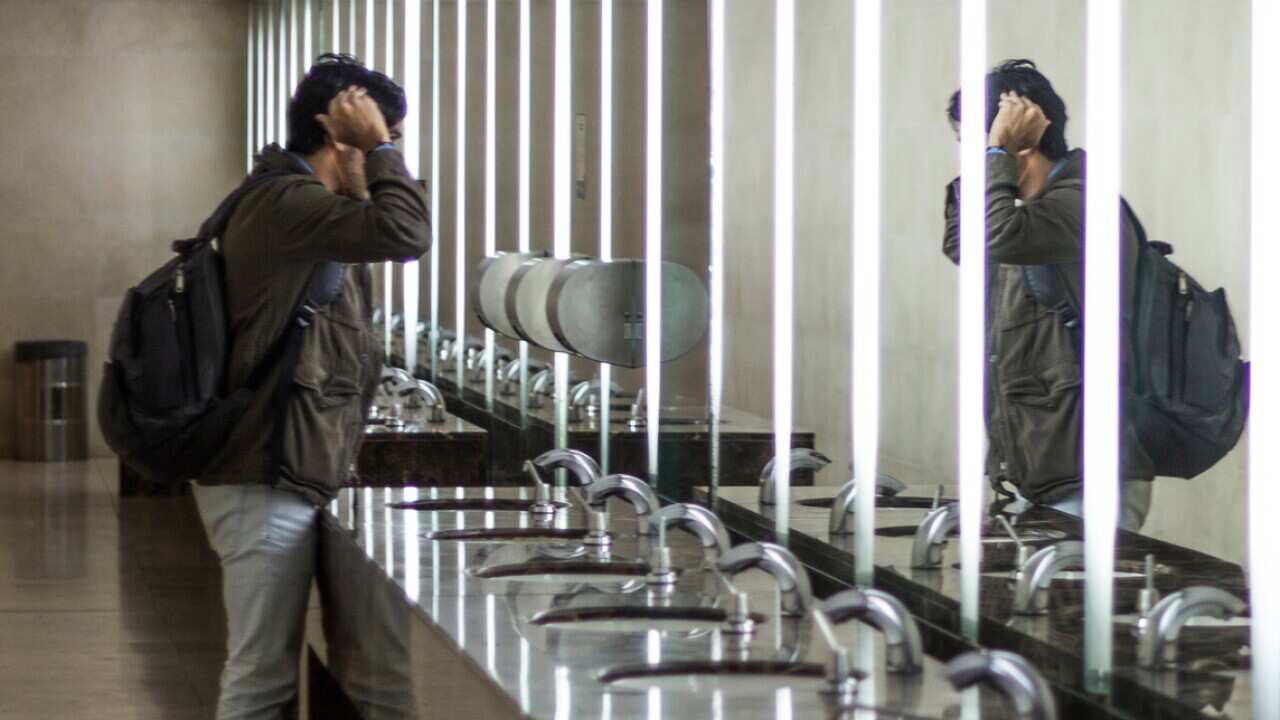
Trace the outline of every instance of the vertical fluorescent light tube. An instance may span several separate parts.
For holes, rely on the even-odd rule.
[[[389,77],[394,79],[395,75],[394,50],[394,14],[395,0],[385,0],[384,11],[384,23],[385,33],[384,37],[385,53],[383,72]],[[383,294],[384,316],[389,318],[394,306],[394,263],[387,261],[383,263]],[[407,357],[408,340],[411,334],[407,314],[402,310],[403,329],[402,334],[405,345],[405,357]],[[391,351],[391,337],[388,333],[386,352],[389,357]],[[411,365],[406,368],[410,373],[414,373],[415,368]]]
[[[644,315],[646,408],[648,453],[648,480],[655,486],[658,481],[659,418],[661,403],[661,276],[663,223],[663,68],[664,0],[647,0],[646,107],[645,274],[645,311]]]
[[[961,188],[961,258],[958,294],[958,474],[961,534],[961,632],[967,639],[976,640],[978,631],[980,539],[986,456],[985,403],[986,353],[985,349],[986,235],[984,199],[986,192],[985,152],[987,141],[985,125],[986,21],[986,0],[963,0],[961,7]]]
[[[1120,418],[1119,414],[1121,255],[1119,192],[1120,164],[1120,76],[1115,70],[1121,65],[1121,4],[1108,0],[1090,0],[1088,4],[1086,57],[1087,146],[1090,150],[1086,190],[1085,247],[1090,249],[1084,256],[1083,447],[1083,469],[1086,569],[1085,596],[1086,691],[1106,692],[1112,668],[1112,614],[1115,529],[1118,515]]]
[[[255,48],[254,21],[255,9],[251,3],[246,10],[247,21],[246,80],[246,172],[251,171],[253,166],[253,155],[255,148],[255,98],[256,94],[255,79]]]
[[[775,445],[776,533],[784,544],[789,533],[790,447],[793,418],[792,396],[793,354],[794,138],[795,0],[775,0],[776,19],[774,177],[774,213],[773,402]]]
[[[853,284],[851,337],[852,453],[856,484],[855,509],[855,583],[869,587],[873,584],[874,521],[879,433],[880,345],[880,220],[881,0],[859,0],[855,5],[854,30],[854,105],[852,278]]]
[[[299,81],[298,69],[299,35],[298,30],[299,26],[297,0],[290,0],[288,68],[286,88],[290,88]]]
[[[357,41],[357,13],[356,4],[358,0],[346,0],[348,3],[348,52],[353,55],[358,55]],[[340,2],[343,0],[334,0]]]
[[[466,79],[467,61],[467,1],[460,0],[457,4],[456,142],[455,217],[455,319],[456,343],[462,343],[463,351],[458,353],[456,368],[456,385],[460,394],[464,385],[465,373],[465,349],[466,335],[464,306],[465,300],[466,260],[466,200],[467,196],[466,175],[467,140],[466,123],[467,90]]]
[[[1270,555],[1280,543],[1280,529],[1268,513],[1280,503],[1280,490],[1273,481],[1280,464],[1280,452],[1275,441],[1280,435],[1280,328],[1264,309],[1280,307],[1280,289],[1267,273],[1280,259],[1275,245],[1280,236],[1280,223],[1270,205],[1280,187],[1272,173],[1280,158],[1280,145],[1274,133],[1274,121],[1280,110],[1280,89],[1268,71],[1280,65],[1280,53],[1274,40],[1280,32],[1280,4],[1256,1],[1252,5],[1251,242],[1251,313],[1252,373],[1249,457],[1249,552],[1253,690],[1253,717],[1257,720],[1280,717],[1280,575]]]
[[[612,260],[613,193],[612,185],[613,161],[613,0],[601,0],[600,33],[600,113],[600,210],[599,245],[600,259],[607,262]],[[610,434],[612,369],[608,363],[600,363],[600,401],[599,460],[602,473],[609,474],[609,446]]]
[[[431,210],[438,215],[440,210],[441,154],[441,138],[440,131],[441,113],[440,90],[440,32],[441,28],[440,9],[440,0],[432,0],[432,63],[431,176]],[[438,369],[439,319],[439,293],[440,275],[439,252],[429,252],[429,294],[430,329],[429,341],[431,380],[436,382]]]
[[[531,100],[530,95],[531,35],[530,0],[519,0],[518,43],[518,228],[517,248],[521,253],[529,252],[531,248],[530,227],[531,201],[530,196],[531,168]],[[527,397],[529,346],[523,339],[519,344],[519,395],[522,420],[527,412]]]
[[[403,148],[407,169],[415,179],[420,176],[421,142],[421,94],[420,67],[421,45],[421,0],[405,0],[404,21],[404,86],[408,95],[408,109],[404,121]],[[405,262],[402,272],[403,310],[405,326],[405,364],[408,371],[416,376],[418,364],[420,272],[418,259]]]
[[[571,59],[572,38],[571,29],[572,0],[555,0],[554,65],[553,174],[553,191],[554,225],[553,246],[555,258],[569,258],[571,251],[572,162],[571,83],[572,72]],[[569,356],[564,353],[556,353],[554,357],[556,447],[567,447],[568,387]]]
[[[364,50],[367,64],[372,69],[376,63],[375,38],[375,0],[365,0],[365,27]]]
[[[341,20],[340,16],[341,0],[330,0],[331,4],[331,26],[329,34],[330,43],[330,48],[333,53],[341,53]]]
[[[1280,451],[1274,442],[1280,432],[1280,361],[1280,328],[1264,309],[1280,307],[1280,290],[1265,271],[1280,260],[1275,244],[1280,235],[1280,224],[1270,206],[1279,187],[1271,172],[1280,159],[1280,145],[1274,133],[1274,119],[1280,111],[1280,88],[1267,71],[1280,65],[1280,53],[1274,41],[1280,29],[1280,4],[1255,1],[1252,7],[1251,242],[1251,336],[1253,360],[1249,456],[1249,506],[1250,602],[1252,610],[1253,717],[1257,720],[1280,717],[1280,573],[1269,556],[1280,543],[1280,531],[1268,512],[1280,502],[1280,492],[1273,480],[1280,463]]]
[[[709,484],[713,490],[718,488],[719,482],[721,411],[723,396],[724,352],[724,251],[725,155],[724,141],[725,125],[725,62],[726,0],[710,0],[710,65],[711,77],[710,100],[710,235],[709,242],[710,312],[708,373],[709,377],[710,466]]]
[[[384,45],[385,53],[384,72],[390,77],[394,77],[395,71],[395,26],[394,21],[396,0],[385,0],[384,27]]]
[[[496,253],[496,40],[496,22],[497,0],[487,0],[486,23],[485,176],[484,201],[485,228],[484,253],[488,258]],[[486,361],[485,369],[485,395],[487,408],[492,409],[494,394],[495,333],[487,327],[484,332]]]
[[[296,81],[300,82],[309,69],[314,58],[313,54],[313,21],[312,6],[313,0],[303,0],[304,4],[303,11],[303,38],[300,73],[296,77]]]
[[[267,0],[264,12],[264,35],[266,40],[265,61],[265,88],[263,102],[265,108],[264,145],[277,141],[275,116],[276,106],[275,83],[275,40],[274,17],[273,9],[275,5],[275,0]]]
[[[277,140],[282,146],[287,144],[287,104],[290,96],[289,51],[287,30],[288,20],[285,10],[285,0],[281,0],[278,29],[279,33],[278,39],[279,45],[278,81],[279,85],[277,89],[278,106],[277,110],[278,134]]]
[[[269,54],[266,44],[266,21],[267,13],[266,2],[257,2],[256,69],[257,80],[255,88],[256,122],[253,149],[254,153],[259,150],[267,143],[267,117],[266,102],[268,95],[266,90],[267,64],[269,60]]]

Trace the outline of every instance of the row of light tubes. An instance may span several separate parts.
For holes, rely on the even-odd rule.
[[[857,578],[869,583],[873,532],[869,532],[878,442],[878,354],[857,349],[879,346],[880,0],[855,1],[853,250],[852,387],[853,449],[855,475],[859,483]],[[986,134],[983,123],[961,123],[961,185],[972,190],[962,196],[957,439],[961,517],[962,615],[965,634],[976,635],[979,537],[985,479],[984,382],[985,218],[983,212]],[[1250,489],[1250,547],[1255,717],[1280,717],[1280,615],[1280,576],[1267,570],[1262,553],[1279,539],[1260,514],[1280,499],[1262,480],[1280,464],[1280,452],[1264,440],[1280,431],[1280,384],[1268,372],[1280,351],[1280,330],[1263,323],[1257,312],[1251,330],[1253,365],[1249,465]],[[775,347],[774,406],[779,535],[785,537],[788,527],[793,301],[791,275],[794,247],[794,0],[777,0],[775,183]],[[1118,382],[1093,382],[1084,386],[1086,558],[1094,581],[1086,584],[1086,668],[1089,683],[1101,690],[1111,672],[1110,583],[1119,492]],[[1088,145],[1092,149],[1085,232],[1094,244],[1119,248],[1119,84],[1112,71],[1120,62],[1120,5],[1106,0],[1089,0],[1086,80]],[[250,165],[253,148],[285,139],[289,79],[299,78],[296,51],[283,60],[287,46],[297,47],[297,0],[289,0],[288,23],[281,0],[277,26],[269,2],[250,13],[247,80],[252,96],[247,112]],[[725,0],[711,0],[711,269],[710,402],[713,419],[718,416],[723,390],[724,115],[725,73]],[[648,0],[646,171],[646,315],[660,327],[662,20],[662,0]],[[1262,240],[1279,234],[1280,222],[1263,212],[1273,181],[1263,170],[1280,160],[1280,144],[1261,130],[1263,120],[1280,110],[1280,89],[1253,73],[1251,307],[1278,307],[1280,292],[1258,275],[1279,252]],[[1119,378],[1119,251],[1085,257],[1086,315],[1084,372],[1088,377]],[[568,257],[571,131],[568,51],[570,0],[556,0],[554,255]],[[986,0],[961,0],[962,118],[985,117]],[[519,100],[519,250],[530,249],[529,208],[530,0],[520,0]],[[602,258],[611,255],[611,177],[612,1],[602,3],[602,184],[600,242]],[[485,253],[494,253],[494,33],[487,30]],[[1280,53],[1264,39],[1280,27],[1280,11],[1274,3],[1253,3],[1253,67],[1276,67]],[[439,207],[440,19],[438,2],[433,4],[432,207]],[[650,467],[656,468],[660,381],[658,332],[647,332],[646,341]],[[406,0],[406,85],[417,88],[421,0]],[[416,267],[407,266],[403,282],[407,361],[416,350],[418,287]],[[461,338],[465,297],[465,193],[458,192],[457,324]],[[417,175],[420,122],[412,102],[403,137],[410,171]],[[458,87],[465,87],[466,3],[459,3]],[[313,0],[303,0],[303,56],[310,57]],[[365,55],[373,59],[373,2],[365,0]],[[432,339],[438,328],[438,264],[432,256]],[[329,43],[340,50],[340,2],[333,0]],[[557,397],[566,397],[567,356],[556,357]],[[465,147],[465,101],[459,93],[458,147]],[[388,9],[386,71],[391,72],[394,37]],[[350,0],[348,51],[354,50],[356,0]],[[465,166],[460,163],[457,187],[465,188]],[[608,388],[608,369],[602,368],[602,384]],[[491,24],[495,0],[487,0]]]

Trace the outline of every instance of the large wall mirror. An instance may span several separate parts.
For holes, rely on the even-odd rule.
[[[1137,243],[1132,220],[1108,228],[1100,198],[1115,189],[1186,275],[1170,281],[1185,299],[1222,287],[1247,359],[1255,348],[1249,280],[1257,171],[1241,160],[1257,153],[1247,1],[1138,0],[1117,4],[1053,1],[643,0],[334,0],[295,2],[257,2],[251,14],[249,141],[260,144],[284,137],[284,91],[315,53],[351,52],[408,86],[416,131],[404,143],[411,169],[429,183],[435,241],[430,257],[392,273],[373,268],[384,325],[405,337],[398,357],[445,390],[456,413],[490,431],[490,481],[524,486],[523,461],[557,447],[583,450],[607,473],[634,475],[668,501],[703,503],[748,540],[772,541],[822,561],[839,582],[884,589],[956,642],[1014,649],[1052,661],[1051,681],[1103,694],[1141,690],[1241,717],[1252,698],[1241,652],[1258,612],[1244,566],[1266,529],[1251,524],[1246,442],[1189,480],[1157,475],[1171,461],[1135,438],[1133,405],[1118,401],[1120,371],[1149,371],[1151,351],[1129,353]],[[495,332],[480,318],[485,273],[503,259],[547,288],[570,263],[641,261],[634,332],[647,353],[688,307],[666,301],[653,282],[678,265],[706,289],[707,333],[670,361],[609,365]],[[1221,613],[1207,658],[1227,664],[1199,685],[1176,673],[1201,671],[1169,661],[1157,668],[1131,628],[1158,602],[1198,585],[1214,588]],[[960,108],[1001,65],[1055,119],[1034,152],[1007,161],[987,150],[987,129],[952,116],[953,93],[963,85]],[[1220,297],[1208,295],[1171,315],[1168,381],[1185,400],[1210,405],[1239,391],[1228,383],[1212,393],[1192,344],[1225,345]],[[1043,299],[1034,268],[1051,268],[1069,292],[1057,305]],[[1117,253],[1072,251],[1081,239]],[[1094,152],[1087,184],[1080,147]]]

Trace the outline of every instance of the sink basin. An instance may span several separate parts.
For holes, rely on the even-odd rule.
[[[444,530],[425,533],[423,536],[430,540],[443,541],[498,543],[544,543],[571,540],[581,540],[588,532],[584,529],[540,528],[474,528]]]
[[[526,563],[506,564],[475,568],[469,571],[470,575],[479,579],[526,583],[549,584],[566,584],[589,583],[595,585],[625,585],[642,581],[649,571],[649,567],[646,563],[613,561],[535,561]]]
[[[453,499],[423,499],[414,501],[396,502],[386,504],[390,508],[424,511],[506,511],[525,512],[529,511],[535,501],[530,499],[458,498]],[[557,509],[569,508],[569,504],[562,502],[552,502]]]
[[[929,497],[905,496],[876,497],[876,509],[928,509],[933,507],[933,498]],[[808,507],[829,509],[834,505],[835,497],[825,497],[800,500],[796,503],[802,506]],[[942,503],[955,502],[950,499],[944,499]]]
[[[719,608],[693,606],[681,607],[620,606],[600,606],[596,607],[560,608],[542,612],[531,620],[531,624],[566,631],[629,633],[642,633],[650,631],[677,633],[693,633],[710,632],[722,626],[729,613]],[[752,618],[758,625],[766,621],[766,616],[752,613]]]
[[[819,692],[827,688],[826,672],[821,664],[757,660],[727,661],[675,661],[649,665],[622,666],[605,671],[597,679],[612,689],[638,691],[659,690],[663,692],[681,692],[699,694],[708,694],[717,690],[731,696],[771,694],[780,687],[790,688],[795,692]]]

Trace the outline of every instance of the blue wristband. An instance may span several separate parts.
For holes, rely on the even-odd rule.
[[[383,143],[373,148],[369,153],[370,155],[376,152],[383,150],[390,149],[394,150],[397,147],[392,143]]]
[[[988,147],[986,153],[988,155],[998,154],[1005,155],[1009,155],[1008,151],[1001,147],[992,146],[994,147]]]

